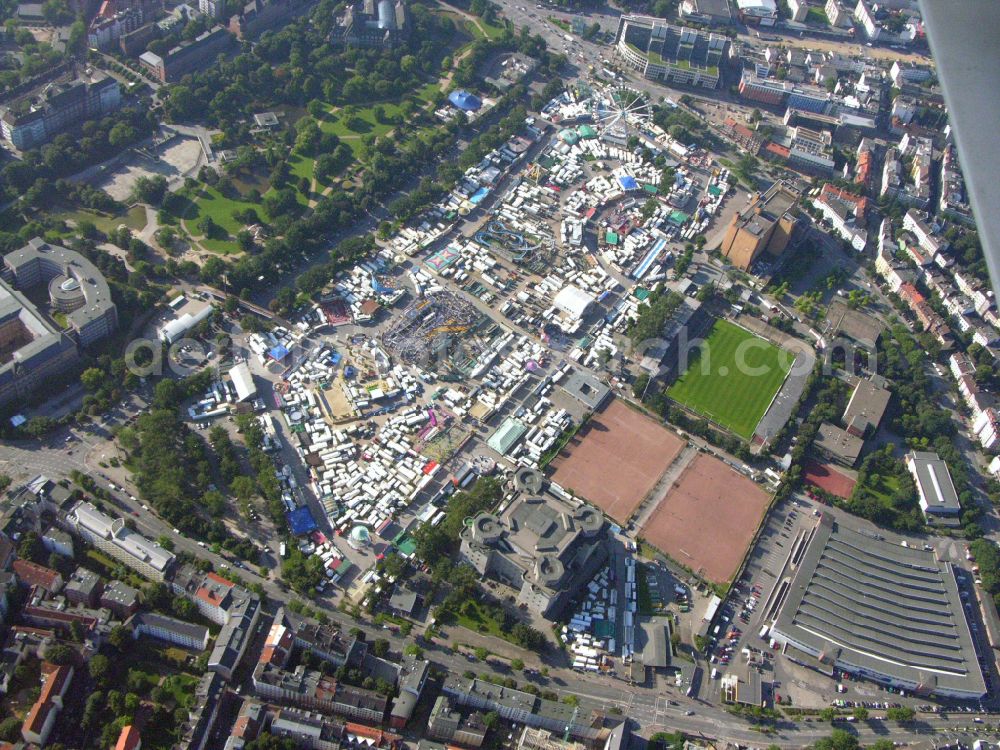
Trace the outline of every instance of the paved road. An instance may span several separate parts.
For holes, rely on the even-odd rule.
[[[664,730],[679,730],[744,744],[760,743],[761,734],[717,707],[693,702],[673,692],[671,685],[657,684],[646,687],[630,686],[620,680],[579,674],[551,662],[562,662],[561,655],[548,656],[549,679],[538,678],[539,684],[562,695],[574,694],[607,708],[617,707],[646,733]],[[65,477],[74,469],[91,471],[101,488],[108,490],[125,516],[131,518],[140,532],[153,539],[164,536],[172,539],[175,549],[211,561],[218,569],[232,563],[186,537],[174,534],[171,526],[121,492],[112,491],[79,454],[68,455],[59,447],[26,443],[0,445],[0,465],[22,477],[43,473],[53,478]],[[314,604],[345,629],[360,627],[371,638],[386,637],[394,651],[401,651],[410,640],[391,631],[353,620],[336,610],[331,598],[322,598]],[[425,643],[427,656],[442,669],[451,673],[489,669],[503,673],[503,669],[470,660],[446,647]],[[829,726],[804,724],[784,726],[769,740],[783,747],[802,747],[828,734]],[[915,729],[887,728],[893,739],[915,741],[927,737],[929,732],[971,724],[971,719],[958,716],[952,721],[935,718]],[[268,610],[273,612],[278,604],[285,604],[294,597],[279,586],[273,578],[260,576],[257,570],[239,570],[238,574],[249,584],[260,583],[270,600]],[[887,727],[878,722],[856,728],[866,741],[886,735]],[[448,629],[442,641],[467,640],[474,635],[460,629]],[[98,460],[107,443],[94,439],[88,462]],[[540,667],[544,664],[533,654],[525,654],[526,665]],[[134,494],[134,488],[126,484],[126,491]]]

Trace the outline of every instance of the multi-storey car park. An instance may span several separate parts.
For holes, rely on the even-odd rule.
[[[937,553],[890,542],[880,536],[853,531],[823,515],[804,551],[792,552],[801,555],[791,579],[779,583],[780,611],[771,629],[771,638],[785,646],[787,656],[817,663],[827,670],[833,668],[920,695],[959,699],[981,699],[987,691],[952,565],[938,558]]]

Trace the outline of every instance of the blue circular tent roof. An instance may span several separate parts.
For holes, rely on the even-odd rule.
[[[482,101],[476,96],[465,90],[455,90],[449,96],[450,103],[456,107],[465,111],[477,111],[482,105]]]

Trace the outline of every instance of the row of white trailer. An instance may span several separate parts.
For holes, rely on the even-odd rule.
[[[586,594],[566,625],[561,628],[560,637],[567,647],[573,660],[572,668],[581,671],[599,671],[601,665],[609,662],[608,655],[616,653],[617,643],[614,634],[614,628],[618,620],[617,591],[609,569],[605,568],[588,585]],[[610,623],[612,635],[597,636],[595,632],[595,625],[598,621]]]
[[[630,663],[634,655],[635,643],[635,620],[637,609],[636,565],[634,557],[628,556],[625,560],[625,600],[623,604],[623,628],[621,657],[625,663]]]
[[[364,428],[359,422],[338,428],[330,424],[320,402],[322,396],[313,389],[313,382],[329,378],[331,349],[321,346],[294,372],[286,378],[288,389],[283,398],[283,417],[290,426],[300,426],[291,438],[309,471],[311,487],[336,528],[344,532],[357,524],[366,525],[376,532],[383,528],[411,503],[432,480],[439,467],[431,466],[413,449],[412,436],[433,418],[426,407],[412,405],[387,418],[373,441],[363,448],[357,441]],[[413,402],[423,389],[420,376],[399,364],[386,370],[378,394],[345,381],[343,390],[358,406],[374,400],[399,396]]]
[[[373,316],[362,309],[365,303],[373,300],[386,306],[394,305],[405,293],[405,289],[380,286],[376,289],[376,277],[383,272],[385,266],[377,255],[373,260],[362,262],[339,274],[333,285],[333,293],[340,297],[347,305],[353,321],[358,324],[369,322]]]
[[[559,122],[570,122],[589,115],[591,107],[590,98],[579,99],[574,92],[568,89],[548,102],[540,112],[550,118],[557,116]]]
[[[390,241],[389,248],[398,255],[411,257],[417,254],[446,234],[455,226],[455,222],[443,219],[444,212],[439,216],[431,218],[427,213],[420,223],[414,226],[403,226]]]
[[[235,403],[237,399],[236,389],[232,381],[215,380],[197,402],[188,407],[189,418],[193,421],[205,421],[229,413],[230,405]]]
[[[445,217],[456,214],[466,215],[476,208],[460,190],[464,189],[468,193],[472,185],[489,189],[516,163],[519,155],[513,154],[505,143],[489,152],[480,163],[467,169],[460,184],[464,183],[464,188],[452,190],[434,206],[419,217],[416,226],[411,225],[401,228],[390,240],[389,247],[395,255],[415,256],[454,229],[456,222]],[[540,132],[526,122],[524,133],[531,139]],[[488,165],[485,169],[479,165]]]

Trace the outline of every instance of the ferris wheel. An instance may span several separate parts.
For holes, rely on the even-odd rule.
[[[593,118],[600,131],[601,136],[624,142],[652,117],[652,109],[646,96],[640,92],[626,86],[606,87],[592,96],[593,108]]]

